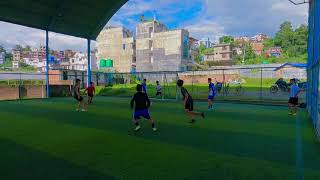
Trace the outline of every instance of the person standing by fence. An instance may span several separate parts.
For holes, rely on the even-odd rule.
[[[162,88],[159,82],[160,81],[156,81],[156,97],[160,96],[161,98],[162,96]]]
[[[210,78],[208,78],[209,89],[208,102],[208,109],[210,112],[213,108],[213,102],[216,94],[215,90],[215,86],[213,82],[212,84],[212,79]]]

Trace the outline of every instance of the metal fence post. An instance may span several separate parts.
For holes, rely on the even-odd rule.
[[[263,96],[262,91],[263,93],[263,76],[262,78],[263,74],[263,68],[261,68],[260,81],[260,100],[262,103]]]
[[[19,73],[19,83],[18,88],[19,98],[21,101],[22,95],[22,88],[21,90],[22,86],[21,88],[22,84],[21,80],[22,82],[21,73]]]
[[[225,90],[226,86],[225,79],[225,71],[223,68],[222,72],[223,76],[222,88],[223,96],[223,100],[225,100]]]

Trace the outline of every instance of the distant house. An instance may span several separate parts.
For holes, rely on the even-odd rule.
[[[232,65],[234,64],[233,59],[233,49],[232,45],[228,44],[219,44],[214,46],[212,51],[204,55],[204,61],[211,66],[218,65],[224,65],[222,66],[228,65]]]
[[[269,57],[281,57],[282,55],[282,48],[278,46],[274,47],[272,47],[267,50],[266,55]]]
[[[256,42],[262,42],[270,38],[268,35],[261,33],[258,34],[251,38],[251,41]]]
[[[264,46],[262,42],[253,42],[251,43],[252,47],[253,50],[256,55],[262,55],[263,50]]]
[[[12,68],[14,69],[18,69],[19,67],[19,65],[20,61],[14,60],[12,62]]]
[[[5,53],[4,52],[0,52],[0,64],[3,64],[5,60]]]

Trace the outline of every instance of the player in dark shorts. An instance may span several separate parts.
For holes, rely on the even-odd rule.
[[[78,102],[78,106],[76,110],[77,111],[79,112],[80,110],[84,112],[87,111],[85,105],[84,100],[80,93],[80,84],[81,80],[80,79],[76,79],[76,82],[74,90],[74,97]]]
[[[141,129],[141,127],[139,124],[139,122],[141,118],[142,117],[150,121],[152,128],[153,131],[157,131],[154,120],[151,117],[149,111],[150,104],[151,104],[149,99],[146,93],[143,93],[143,89],[142,85],[138,84],[136,88],[137,92],[133,97],[130,104],[132,109],[133,109],[135,105],[135,108],[133,120],[135,125],[136,126],[135,131],[137,131]]]
[[[95,93],[95,89],[94,84],[93,82],[90,82],[89,88],[88,86],[85,90],[85,94],[87,91],[88,97],[88,104],[91,104]]]
[[[208,78],[209,88],[208,103],[208,109],[210,112],[213,108],[213,104],[215,97],[216,93],[215,90],[215,86],[213,82],[212,84],[212,79],[210,78]]]
[[[186,88],[183,87],[184,81],[182,80],[178,80],[177,82],[177,86],[181,88],[181,93],[183,96],[184,107],[185,111],[190,118],[191,118],[191,122],[189,123],[195,123],[196,120],[195,119],[196,116],[202,116],[200,117],[205,118],[204,113],[202,112],[195,112],[194,110],[194,106],[192,97],[189,93]]]
[[[289,108],[289,115],[294,115],[294,117],[297,113],[298,108],[297,108],[299,101],[299,95],[302,91],[297,84],[295,79],[291,79],[290,82],[291,86],[290,87],[290,95],[288,104]]]

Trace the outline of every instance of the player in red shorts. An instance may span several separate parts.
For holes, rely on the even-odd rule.
[[[87,91],[88,97],[88,104],[91,104],[95,93],[95,89],[94,84],[93,82],[90,82],[89,88],[88,86],[85,90],[85,94]]]

